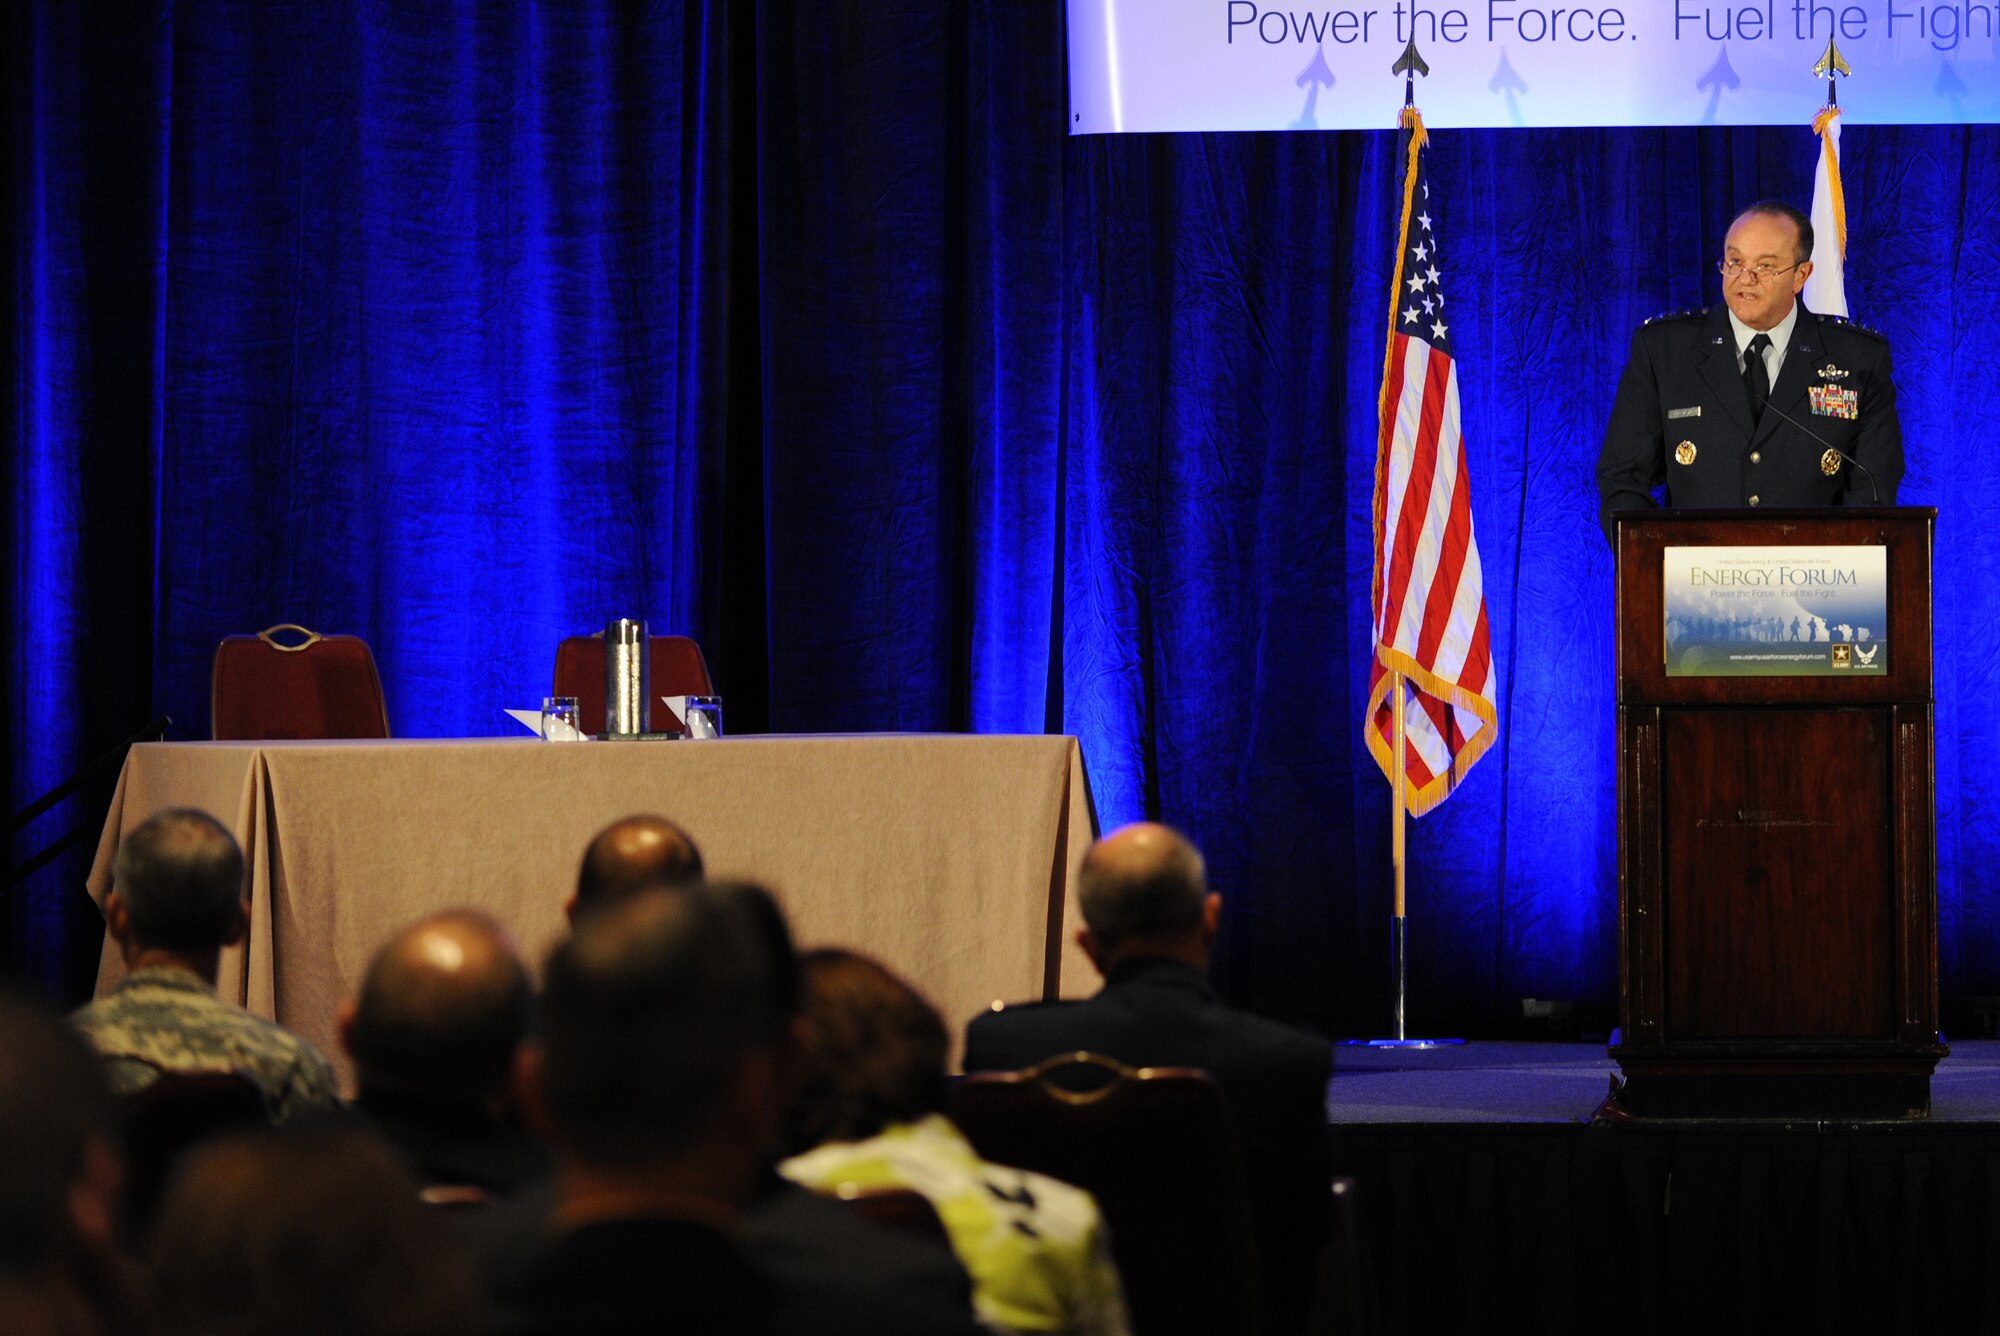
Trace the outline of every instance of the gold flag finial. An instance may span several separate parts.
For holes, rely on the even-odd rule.
[[[1831,34],[1828,44],[1824,52],[1812,68],[1814,74],[1818,77],[1831,79],[1836,70],[1842,75],[1852,78],[1852,70],[1839,51]]]
[[[1840,53],[1831,32],[1827,47],[1813,67],[1813,73],[1818,77],[1827,79],[1829,83],[1827,106],[1828,112],[1823,114],[1837,114],[1838,105],[1836,73],[1852,78],[1852,70]]]

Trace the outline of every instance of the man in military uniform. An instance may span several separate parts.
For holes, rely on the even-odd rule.
[[[1652,507],[1654,490],[1664,485],[1667,504],[1679,507],[1780,507],[1894,504],[1904,464],[1887,340],[1873,331],[1807,310],[1798,298],[1812,269],[1813,228],[1808,217],[1786,204],[1765,200],[1738,216],[1724,240],[1722,307],[1655,318],[1638,329],[1621,379],[1597,469],[1604,532],[1611,539],[1613,511]]]
[[[104,1061],[114,1092],[127,1093],[148,1086],[164,1072],[238,1070],[259,1085],[273,1120],[281,1123],[310,1108],[339,1106],[337,1081],[326,1059],[304,1039],[217,998],[215,990],[220,950],[241,940],[247,928],[244,863],[236,840],[208,814],[193,809],[172,809],[155,814],[121,841],[114,866],[113,887],[104,904],[108,932],[121,949],[128,975],[113,992],[74,1013],[73,1023]]]

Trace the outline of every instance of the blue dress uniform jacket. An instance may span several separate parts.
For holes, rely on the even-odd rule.
[[[1602,448],[1597,471],[1604,533],[1611,539],[1613,511],[1654,506],[1653,490],[1664,485],[1669,506],[1708,508],[1894,504],[1904,464],[1887,339],[1841,318],[1815,315],[1801,306],[1768,404],[1754,428],[1727,306],[1655,318],[1635,332]],[[1823,465],[1828,443],[1861,462],[1875,483],[1837,458],[1830,473]],[[1823,445],[1785,415],[1823,439]]]

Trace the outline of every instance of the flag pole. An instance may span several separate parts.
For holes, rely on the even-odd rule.
[[[1407,775],[1404,676],[1396,671],[1391,677],[1394,759],[1392,787],[1393,803],[1392,838],[1393,900],[1392,927],[1392,954],[1394,978],[1394,1038],[1399,1044],[1407,1042],[1406,1013],[1407,964],[1406,949],[1406,789]]]
[[[1388,676],[1392,721],[1391,726],[1393,762],[1391,768],[1392,808],[1391,846],[1393,889],[1391,936],[1393,984],[1394,1034],[1388,1038],[1342,1040],[1343,1044],[1368,1047],[1422,1050],[1464,1045],[1463,1038],[1410,1038],[1407,1029],[1407,818],[1408,814],[1406,701],[1405,674],[1392,670]]]
[[[1390,774],[1393,806],[1391,840],[1393,890],[1391,938],[1394,1033],[1391,1038],[1345,1040],[1341,1043],[1379,1048],[1428,1049],[1464,1044],[1464,1039],[1411,1039],[1408,1034],[1407,995],[1407,818],[1410,813],[1408,762],[1407,675],[1383,650],[1378,622],[1377,666],[1383,670],[1390,702],[1391,737],[1386,756],[1381,755],[1379,723],[1370,725],[1376,730],[1371,745]],[[1405,100],[1400,122],[1409,139],[1402,192],[1402,224],[1392,297],[1382,405],[1383,443],[1378,453],[1377,486],[1375,607],[1379,619],[1383,605],[1384,545],[1382,499],[1391,428],[1390,375],[1396,354],[1397,316],[1395,293],[1403,278],[1403,258],[1414,213],[1427,233],[1432,226],[1429,216],[1416,213],[1414,195],[1418,180],[1418,155],[1424,141],[1421,117],[1414,104],[1414,78],[1430,73],[1412,38],[1390,70],[1405,77]],[[1378,721],[1382,677],[1371,680],[1369,714]],[[1440,276],[1434,265],[1411,283],[1414,292]],[[1453,758],[1452,773],[1461,773],[1479,751]],[[1484,640],[1484,606],[1482,593],[1478,617],[1480,641]],[[1441,341],[1446,328],[1441,315],[1431,327]],[[1414,306],[1403,317],[1414,324],[1418,317]],[[1423,298],[1424,311],[1432,313],[1432,300]],[[1480,715],[1491,724],[1490,707]],[[1422,689],[1432,691],[1432,685],[1423,681]],[[1424,250],[1413,252],[1421,260]]]

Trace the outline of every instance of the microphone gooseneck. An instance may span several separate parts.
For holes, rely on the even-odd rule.
[[[1797,428],[1813,440],[1854,468],[1868,483],[1871,493],[1871,504],[1882,505],[1879,489],[1871,471],[1856,458],[1833,444],[1780,408],[1775,401],[1767,399],[1763,407],[1768,411],[1775,412],[1782,420]]]

